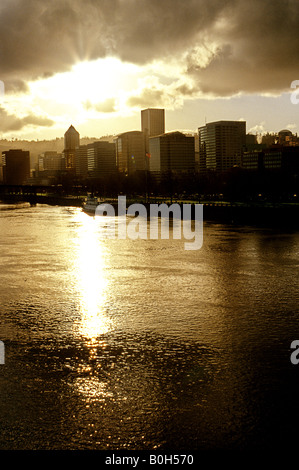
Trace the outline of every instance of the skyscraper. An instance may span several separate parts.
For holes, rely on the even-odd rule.
[[[118,170],[127,174],[130,174],[136,171],[146,169],[146,161],[145,140],[144,133],[140,131],[130,131],[121,134],[117,137],[116,142],[117,162]]]
[[[163,109],[150,108],[141,111],[141,130],[150,137],[159,135],[165,133],[165,110]]]
[[[64,159],[62,154],[55,151],[46,151],[39,155],[38,160],[38,171],[48,171],[46,170],[55,171],[60,171],[64,170]]]
[[[30,155],[29,151],[25,151],[17,149],[14,149],[2,152],[3,166],[3,175],[5,184],[15,184],[20,185],[25,184],[27,180],[30,176]]]
[[[116,153],[115,144],[107,141],[97,141],[87,145],[87,158],[88,176],[94,178],[104,178],[116,172]]]
[[[73,171],[75,171],[75,150],[80,144],[80,136],[76,129],[71,125],[64,135],[64,146],[65,164],[66,170]]]
[[[219,171],[223,171],[241,164],[242,154],[245,146],[246,136],[246,121],[218,121],[216,122],[209,123],[198,129],[199,135],[199,170],[202,171],[210,170]]]
[[[149,151],[149,138],[155,136],[160,135],[165,133],[165,110],[156,108],[149,108],[141,111],[141,129],[144,134],[145,138],[145,152],[148,153]]]
[[[176,131],[153,137],[149,138],[149,150],[150,154],[149,165],[150,171],[155,173],[172,172],[180,173],[194,171],[195,165],[195,153],[194,136],[186,136],[185,134]]]
[[[75,153],[75,168],[76,176],[77,176],[81,178],[87,178],[88,174],[88,162],[87,155],[88,145],[80,145],[76,148]]]

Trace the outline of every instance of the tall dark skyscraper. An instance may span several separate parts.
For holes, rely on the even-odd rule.
[[[75,153],[75,168],[76,176],[83,178],[87,178],[88,174],[88,157],[87,153],[88,149],[88,145],[81,145],[76,148]]]
[[[127,174],[131,174],[139,170],[145,170],[146,166],[146,161],[145,140],[144,135],[142,131],[130,131],[121,134],[117,137],[116,142],[117,162],[118,170]]]
[[[116,149],[115,144],[107,141],[98,141],[91,144],[87,145],[87,158],[88,176],[95,178],[104,178],[112,174],[116,171]]]
[[[80,142],[80,135],[75,128],[71,125],[64,135],[64,146],[65,164],[66,170],[73,171],[75,170],[75,151],[78,146],[79,148]]]
[[[223,171],[241,164],[242,155],[246,140],[246,121],[218,121],[216,122],[209,123],[198,129],[199,135],[199,171],[211,170]]]
[[[30,152],[17,149],[14,149],[2,152],[3,168],[3,172],[4,182],[7,184],[17,185],[25,184],[27,180],[30,176]]]

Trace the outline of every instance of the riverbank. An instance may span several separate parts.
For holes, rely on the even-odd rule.
[[[66,206],[81,207],[84,200],[84,197],[65,196],[53,195],[16,194],[2,194],[0,197],[0,201],[7,203],[28,202],[32,205],[39,204],[55,205]]]
[[[259,203],[221,202],[203,201],[203,216],[205,221],[209,221],[237,225],[255,225],[268,227],[289,228],[299,229],[299,204],[295,203]],[[12,194],[8,195],[2,195],[0,200],[6,203],[28,202],[32,205],[41,204],[66,206],[75,207],[81,207],[85,198],[81,196],[76,197],[72,196],[44,195],[31,195]],[[163,200],[155,200],[145,203],[141,200],[137,200],[127,199],[127,207],[132,204],[137,202],[144,205],[149,213],[149,207],[151,203],[165,203],[170,207],[171,201]],[[181,201],[173,201],[171,202],[180,205],[182,215],[184,204],[191,204],[191,217],[194,218],[195,210],[195,202]],[[117,199],[110,199],[105,201],[113,206],[117,212]]]

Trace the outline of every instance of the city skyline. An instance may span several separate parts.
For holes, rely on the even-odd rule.
[[[292,0],[281,2],[264,0],[260,2],[232,1],[154,1],[107,2],[92,0],[60,3],[56,0],[39,2],[35,0],[12,2],[3,0],[0,11],[2,55],[0,80],[4,82],[5,92],[0,101],[0,138],[37,139],[52,139],[64,134],[71,121],[83,136],[97,137],[140,129],[140,108],[164,108],[167,114],[165,131],[185,131],[197,132],[198,127],[217,120],[247,120],[247,132],[276,132],[286,128],[299,133],[298,108],[291,100],[292,82],[298,78],[296,67],[299,6]]]

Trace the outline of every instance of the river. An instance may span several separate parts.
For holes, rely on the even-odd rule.
[[[0,364],[0,449],[142,450],[165,449],[171,450],[268,449],[295,445],[297,425],[299,421],[299,367],[290,362],[291,342],[299,338],[299,295],[298,291],[299,231],[234,226],[204,222],[203,245],[199,250],[185,250],[183,240],[124,240],[103,238],[96,219],[76,208],[42,205],[0,204],[0,300],[0,339],[5,345],[5,364]]]

